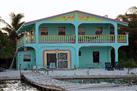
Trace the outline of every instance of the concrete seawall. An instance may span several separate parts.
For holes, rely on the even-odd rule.
[[[0,72],[0,80],[20,80],[20,71],[8,70],[9,71]]]

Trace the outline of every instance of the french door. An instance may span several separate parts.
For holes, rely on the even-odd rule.
[[[59,68],[68,68],[68,53],[63,53],[61,52],[57,54],[57,60],[58,58],[57,63],[58,63],[57,66]]]
[[[47,67],[50,68],[56,68],[57,61],[56,54],[54,53],[47,53]]]
[[[69,51],[65,51],[57,50],[59,51],[55,50],[57,51],[52,50],[50,51],[46,51],[44,55],[44,65],[48,67],[49,68],[70,68],[70,52]]]

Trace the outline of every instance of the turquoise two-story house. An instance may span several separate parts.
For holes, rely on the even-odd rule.
[[[21,68],[22,69],[32,69],[36,67],[39,68],[65,69],[78,68],[105,68],[105,63],[110,63],[114,66],[118,61],[118,51],[121,46],[127,46],[128,44],[128,35],[127,33],[123,33],[120,29],[128,25],[127,23],[112,19],[105,17],[100,16],[79,11],[74,11],[66,13],[65,13],[41,19],[28,22],[23,25],[17,32],[20,37],[19,38],[17,44],[17,52],[16,61],[17,69]],[[112,52],[113,49],[113,54]]]

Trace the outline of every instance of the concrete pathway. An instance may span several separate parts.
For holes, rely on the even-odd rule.
[[[20,78],[20,72],[15,70],[7,70],[3,72],[0,72],[0,80],[19,80]]]

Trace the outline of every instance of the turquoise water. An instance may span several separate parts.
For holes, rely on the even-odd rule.
[[[0,81],[0,91],[40,91],[38,89],[32,86],[22,82],[18,80],[13,80],[9,81]]]

